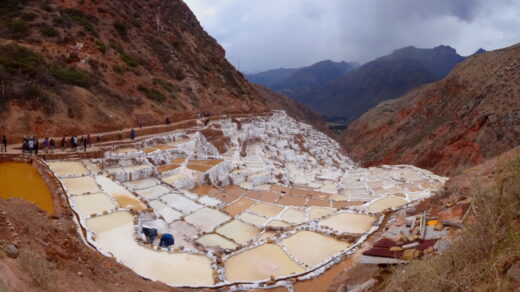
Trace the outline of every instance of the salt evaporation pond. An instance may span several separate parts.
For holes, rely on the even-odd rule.
[[[315,277],[338,261],[357,251],[360,243],[382,223],[382,212],[403,208],[430,196],[442,187],[446,179],[424,170],[406,165],[359,168],[347,157],[343,156],[338,143],[307,125],[295,121],[282,112],[277,111],[272,116],[239,118],[241,129],[228,118],[213,120],[209,125],[171,132],[119,146],[118,150],[105,152],[105,158],[75,161],[49,161],[49,166],[64,185],[70,203],[87,235],[86,240],[104,254],[113,257],[145,278],[161,281],[176,287],[230,287],[240,290],[281,285],[291,288],[286,278],[306,279]],[[172,250],[151,246],[139,231],[142,227],[155,228],[161,233],[171,233],[176,239]],[[229,141],[222,153],[198,131],[205,127],[220,130]]]
[[[23,199],[35,204],[50,214],[54,214],[54,204],[52,196],[46,184],[40,176],[37,170],[30,163],[16,162],[2,162],[0,165],[0,196],[2,199],[15,198]]]

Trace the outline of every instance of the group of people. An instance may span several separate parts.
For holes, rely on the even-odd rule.
[[[56,142],[53,138],[45,137],[40,148],[40,143],[38,137],[24,137],[22,145],[22,153],[37,154],[41,148],[45,153],[53,153],[56,148]],[[86,151],[88,147],[92,147],[92,141],[90,135],[88,135],[85,137],[83,136],[78,140],[77,136],[70,136],[69,142],[71,150],[77,150],[78,146],[83,150]],[[7,152],[7,140],[5,136],[3,136],[2,141],[2,146],[0,150]],[[61,148],[64,152],[67,145],[67,140],[64,135],[61,141]],[[100,140],[99,136],[97,140]]]
[[[87,148],[92,146],[92,140],[89,134],[87,134],[85,138],[85,136],[80,136],[82,137],[78,140],[77,136],[71,136],[70,139],[70,144],[71,150],[77,150],[78,146],[80,146],[82,150],[86,152]],[[61,146],[64,151],[66,147],[66,138],[64,135],[61,141]],[[100,140],[99,136],[98,135],[98,140]]]
[[[34,136],[32,137],[24,136],[22,144],[22,153],[37,154],[41,149],[46,153],[50,152],[53,153],[57,146],[57,142],[53,138],[45,137],[41,144],[38,138]],[[88,147],[92,147],[92,139],[89,133],[85,136],[81,136],[78,140],[78,136],[72,136],[68,140],[65,135],[61,140],[61,148],[64,152],[68,142],[71,150],[77,151],[79,146],[81,151],[82,150],[86,152]],[[0,141],[0,152],[7,152],[7,137],[3,134]],[[136,131],[133,129],[131,129],[130,134],[130,139],[135,141],[136,135]],[[101,134],[96,135],[97,142],[101,142],[103,135]],[[122,129],[119,134],[121,140],[123,138],[123,134]]]
[[[25,137],[23,138],[22,149],[22,153],[27,153],[31,154],[33,153],[38,154],[39,148],[39,142],[38,138],[33,136],[34,137]]]
[[[159,234],[157,230],[158,229],[152,228],[143,227],[141,231],[144,235],[149,243],[150,243],[152,246],[156,238],[159,238],[159,242],[157,246],[167,248],[170,252],[172,246],[174,245],[174,239],[173,235],[169,233],[165,233]]]

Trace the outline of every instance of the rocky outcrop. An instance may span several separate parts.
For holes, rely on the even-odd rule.
[[[467,167],[475,165],[488,158],[493,157],[520,144],[520,44],[508,48],[476,55],[468,58],[457,66],[445,79],[413,90],[399,99],[383,102],[363,115],[360,119],[352,123],[341,136],[341,143],[352,158],[366,165],[405,163],[428,169],[440,174],[451,175],[459,173]]]
[[[9,1],[1,6],[2,22],[0,29],[0,106],[2,113],[1,134],[7,134],[13,141],[23,135],[51,136],[115,130],[125,127],[162,122],[168,117],[175,119],[191,118],[200,111],[212,114],[229,113],[264,112],[269,110],[252,86],[226,61],[224,49],[201,28],[200,24],[184,2],[180,0],[122,1],[38,1]]]

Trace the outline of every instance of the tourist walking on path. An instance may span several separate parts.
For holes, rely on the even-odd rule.
[[[1,144],[2,148],[1,149],[5,152],[7,152],[7,139],[5,135],[3,135],[2,138]]]
[[[28,141],[27,137],[25,137],[23,138],[22,149],[22,153],[24,153],[28,152]]]
[[[65,151],[66,142],[66,138],[64,135],[61,141],[61,145],[62,151]]]
[[[88,147],[92,147],[91,139],[90,134],[87,134],[86,140],[87,144]]]
[[[36,137],[32,138],[34,139],[34,151],[36,155],[38,154],[39,146],[39,142],[37,138]]]
[[[32,154],[34,147],[34,139],[30,138],[28,138],[28,144],[27,142],[28,147],[28,151],[31,155]]]
[[[55,141],[52,137],[49,142],[49,146],[51,153],[54,153],[54,150],[56,146],[55,143]]]
[[[132,128],[130,132],[130,136],[131,140],[134,140],[136,136],[135,130]]]
[[[73,150],[77,150],[78,141],[77,136],[74,136],[71,138],[72,142],[72,148]]]
[[[43,149],[45,153],[48,153],[49,142],[49,138],[47,137],[46,136],[43,142]]]
[[[87,149],[87,143],[88,145],[87,139],[82,137],[81,142],[82,140],[82,146],[85,153]]]

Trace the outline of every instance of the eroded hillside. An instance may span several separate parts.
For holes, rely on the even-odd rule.
[[[225,51],[200,26],[195,17],[181,0],[165,1],[159,0],[145,1],[26,1],[4,1],[0,7],[0,77],[1,81],[0,104],[3,113],[0,132],[6,133],[13,139],[26,135],[58,135],[82,132],[112,130],[139,124],[151,124],[164,121],[167,116],[174,120],[192,117],[195,112],[206,111],[212,114],[248,112],[265,112],[268,108],[250,85],[225,59]]]
[[[470,57],[460,64],[444,79],[438,82],[415,89],[399,99],[382,103],[365,114],[358,120],[352,123],[342,135],[341,142],[352,158],[366,165],[401,163],[407,163],[432,170],[438,174],[453,175],[486,159],[491,158],[520,144],[520,44],[511,47]]]

